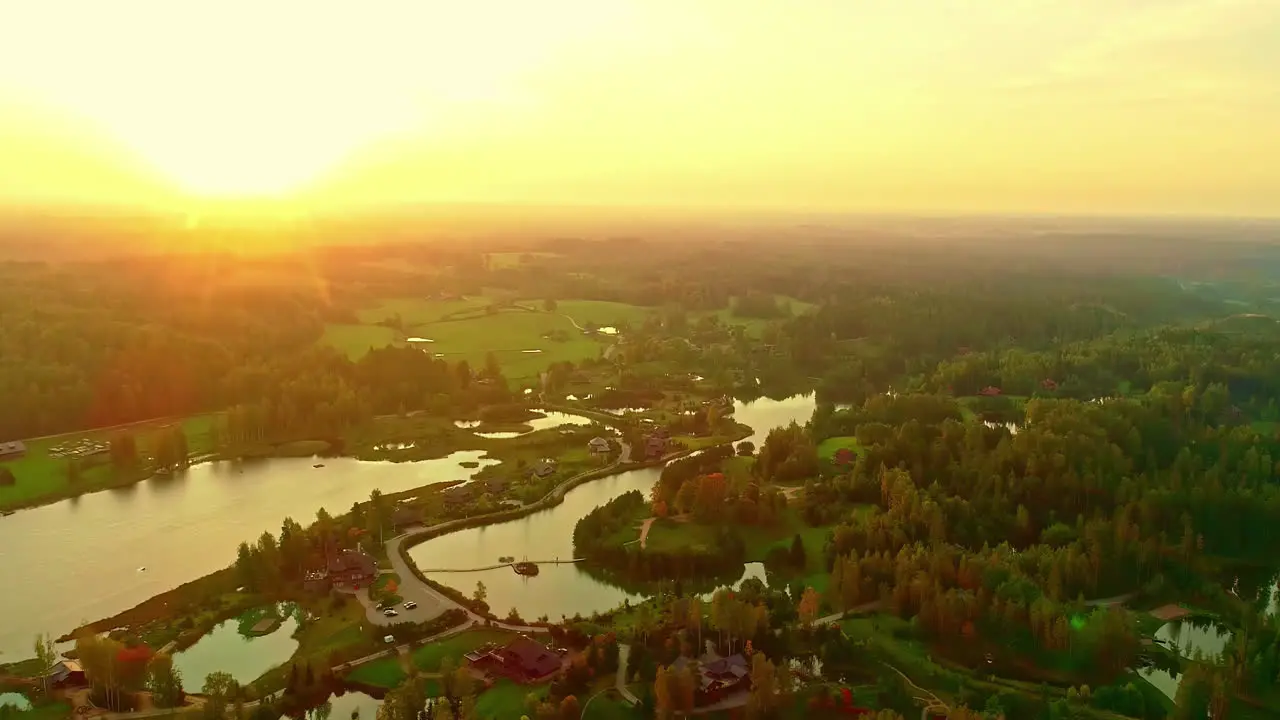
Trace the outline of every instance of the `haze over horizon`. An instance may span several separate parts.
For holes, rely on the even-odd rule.
[[[0,205],[88,203],[179,208],[232,198],[318,208],[419,203],[507,203],[564,206],[675,206],[825,212],[1280,215],[1280,2],[1256,0],[1088,0],[1067,4],[1040,0],[746,3],[719,0],[552,0],[532,6],[484,0],[462,6],[433,0],[372,2],[358,7],[321,7],[292,0],[171,3],[0,0],[0,169]]]

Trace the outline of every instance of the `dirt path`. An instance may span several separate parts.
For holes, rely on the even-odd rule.
[[[643,521],[640,527],[640,536],[639,541],[641,549],[644,550],[647,545],[647,537],[651,527],[657,518],[655,517],[650,517]]]

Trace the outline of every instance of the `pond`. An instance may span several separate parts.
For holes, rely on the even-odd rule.
[[[285,617],[279,627],[271,633],[256,637],[244,633],[248,628],[235,618],[222,622],[193,645],[174,656],[174,663],[192,692],[197,691],[208,674],[219,671],[230,673],[240,684],[248,684],[273,668],[289,660],[299,644],[292,636],[299,626],[293,606],[281,605],[275,609]]]
[[[1219,656],[1232,637],[1232,631],[1214,622],[1203,622],[1192,620],[1176,620],[1165,624],[1158,629],[1155,635],[1156,640],[1177,651],[1182,658],[1192,658],[1197,652],[1208,658]],[[1139,673],[1172,700],[1176,695],[1181,676],[1176,678],[1167,671],[1158,669],[1144,669]]]
[[[572,534],[577,521],[591,510],[633,489],[647,494],[660,476],[660,468],[642,468],[584,483],[567,493],[562,504],[515,520],[444,535],[413,547],[409,552],[417,566],[424,570],[461,570],[492,565],[505,555],[533,561],[565,560],[573,556]],[[546,614],[552,620],[612,610],[627,600],[635,602],[644,597],[605,583],[573,564],[542,564],[536,577],[519,576],[509,568],[467,572],[433,573],[434,579],[470,595],[479,581],[484,583],[491,611],[503,618],[513,606],[525,620],[534,620]],[[806,423],[814,410],[813,394],[778,401],[761,399],[748,403],[735,403],[735,418],[753,427],[752,441],[761,446],[769,429],[795,422]],[[748,577],[764,578],[763,564],[749,562],[735,587]]]
[[[510,439],[542,430],[550,429],[567,426],[586,426],[597,422],[590,418],[578,415],[555,411],[535,410],[542,416],[521,423],[531,427],[530,431],[516,432],[510,431],[488,432],[476,432],[475,435],[491,439]],[[456,421],[455,424],[461,427],[470,421]],[[470,428],[477,425],[469,425]]]
[[[382,701],[364,693],[356,691],[349,691],[339,695],[332,695],[326,702],[327,710],[323,705],[308,712],[304,717],[317,719],[324,718],[331,720],[351,720],[356,717],[360,720],[376,720],[378,708],[382,705]],[[280,720],[294,720],[284,715]]]
[[[7,707],[16,709],[22,711],[29,710],[33,707],[31,702],[24,694],[13,692],[0,693],[0,707]]]
[[[388,494],[439,482],[469,478],[484,467],[498,463],[480,451],[465,451],[435,460],[401,463],[360,461],[349,458],[325,458],[323,468],[313,468],[313,458],[278,458],[240,462],[221,462],[198,465],[169,477],[157,477],[123,489],[100,492],[19,512],[0,520],[0,565],[8,576],[22,578],[40,593],[0,593],[0,662],[13,662],[31,656],[31,637],[45,631],[57,637],[86,621],[109,617],[156,595],[233,563],[239,542],[255,538],[268,529],[277,534],[285,516],[308,524],[322,506],[334,514],[346,512],[354,502],[366,499],[375,487]],[[476,468],[462,468],[462,462],[477,462]]]

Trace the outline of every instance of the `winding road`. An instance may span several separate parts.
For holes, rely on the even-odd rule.
[[[400,610],[400,617],[386,618],[370,599],[366,590],[358,591],[357,596],[366,609],[366,617],[372,624],[384,626],[408,620],[421,622],[430,620],[453,608],[463,609],[473,623],[483,624],[486,619],[451,599],[421,580],[410,565],[401,549],[405,542],[424,534],[438,535],[452,530],[473,526],[475,518],[446,521],[429,526],[416,526],[386,541],[385,547],[392,571],[400,577],[398,593],[406,601],[413,601],[419,606],[414,610]],[[590,470],[570,477],[558,484],[538,502],[561,498],[585,476],[599,472],[599,470]],[[616,469],[630,462],[631,447],[624,442],[619,441],[621,448],[618,458],[606,469]],[[492,626],[517,632],[544,632],[545,628],[496,622]]]

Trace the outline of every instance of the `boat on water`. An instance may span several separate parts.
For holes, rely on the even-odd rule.
[[[526,561],[513,563],[513,568],[517,574],[529,576],[534,576],[538,574],[539,570],[537,563]]]

